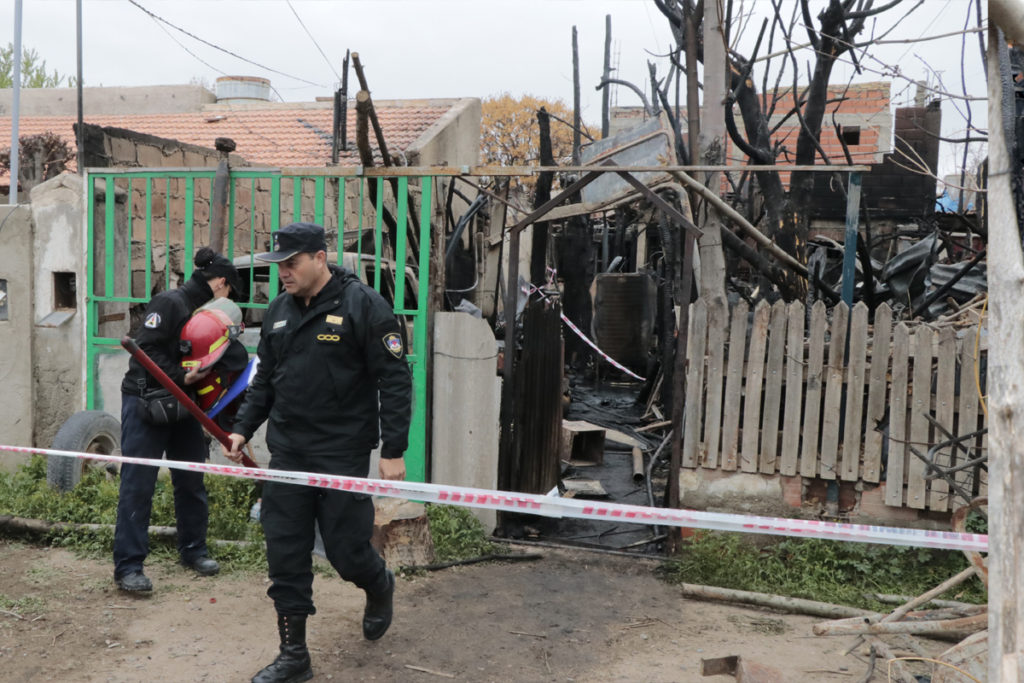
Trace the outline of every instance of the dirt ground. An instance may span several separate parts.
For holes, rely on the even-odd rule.
[[[682,599],[677,589],[655,577],[653,561],[544,548],[540,561],[478,564],[400,579],[396,595],[396,617],[390,631],[380,642],[365,642],[359,633],[363,594],[334,576],[317,575],[314,586],[319,613],[310,619],[308,639],[317,681],[633,681],[660,682],[733,680],[730,676],[701,677],[700,659],[734,655],[779,669],[785,681],[858,681],[867,669],[867,657],[841,655],[853,640],[812,636],[811,627],[818,619]],[[156,586],[152,596],[134,599],[113,587],[110,563],[81,558],[65,551],[0,540],[0,681],[246,681],[275,656],[278,640],[264,576],[233,574],[204,579],[168,562],[146,567]],[[884,672],[877,669],[873,681],[886,681]]]

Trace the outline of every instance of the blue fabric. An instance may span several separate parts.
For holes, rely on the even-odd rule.
[[[158,466],[123,464],[120,473],[120,486],[114,544],[115,579],[141,569],[149,551],[148,534],[154,489],[159,470]],[[121,450],[125,456],[160,460],[166,452],[168,459],[204,463],[209,452],[199,422],[191,416],[175,424],[163,426],[151,425],[142,418],[143,406],[140,397],[122,393],[121,432]],[[208,554],[206,540],[208,521],[208,501],[202,473],[171,470],[177,526],[178,550],[182,560],[188,563]]]

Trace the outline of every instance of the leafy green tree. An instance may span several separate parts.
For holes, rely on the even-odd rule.
[[[55,70],[51,73],[47,73],[46,62],[34,49],[23,47],[21,69],[21,87],[28,88],[41,88],[70,87],[74,86],[76,82],[75,77],[61,75]],[[0,88],[13,88],[14,52],[14,44],[9,42],[7,46],[0,49]]]

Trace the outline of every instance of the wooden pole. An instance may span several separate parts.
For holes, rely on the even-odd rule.
[[[580,84],[577,28],[574,24],[572,28],[572,53],[573,75],[573,95],[574,99],[573,108],[573,143],[572,156],[573,164],[578,164],[580,160],[581,138],[580,134],[581,124]]]
[[[369,90],[361,62],[360,63],[358,52],[352,52],[351,55],[353,65],[360,85],[361,91],[365,91],[367,100],[370,102],[369,111],[369,116],[375,135],[382,158],[383,164],[386,167],[392,165],[391,160],[380,124],[378,120],[370,98]]]
[[[1009,69],[1005,39],[995,24],[990,24],[987,54],[989,117],[989,213],[989,282],[992,342],[989,348],[989,565],[989,681],[1024,682],[1024,509],[1024,488],[1019,485],[1024,476],[1024,451],[1019,442],[1024,429],[1024,363],[1020,351],[1024,346],[1024,299],[1019,295],[1024,282],[1024,255],[1021,248],[1020,219],[1016,211],[1011,182],[1018,171],[1008,154],[1007,143],[1014,130],[1004,130],[1005,87],[1002,69]],[[1024,3],[999,0],[992,7],[999,7],[1000,13],[993,12],[993,18],[1007,16],[1004,21],[1009,35],[1024,35],[1020,30],[1024,13]]]
[[[612,29],[611,14],[605,16],[605,27],[606,31],[605,36],[603,70],[603,81],[607,81],[610,77],[611,71],[611,51]],[[601,134],[602,138],[608,138],[610,129],[610,86],[606,86],[602,92],[602,129]]]
[[[724,159],[726,144],[725,111],[727,70],[723,20],[719,13],[721,7],[719,2],[709,1],[704,4],[703,36],[704,54],[704,106],[701,112],[700,132],[698,137],[700,158],[712,164],[721,163]],[[700,294],[708,303],[709,310],[728,310],[725,289],[725,264],[722,240],[722,220],[717,205],[710,203],[705,205],[702,235],[699,240],[700,268]],[[713,172],[706,175],[702,183],[712,195],[719,198],[721,191],[722,173]]]

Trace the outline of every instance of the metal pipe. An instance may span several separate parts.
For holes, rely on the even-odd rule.
[[[13,62],[11,143],[9,205],[17,205],[18,199],[19,155],[19,118],[20,102],[22,49],[21,44],[22,22],[22,0],[15,0]]]
[[[76,0],[76,46],[77,78],[76,82],[77,96],[77,112],[76,153],[78,172],[79,176],[84,176],[84,130],[83,95],[83,48],[82,27],[83,23],[82,12],[82,0]]]
[[[177,384],[141,349],[133,338],[126,336],[121,339],[121,346],[126,350],[166,389],[203,425],[211,435],[227,448],[231,448],[232,444],[228,435],[191,400]],[[242,453],[242,463],[247,467],[257,467],[257,465],[249,456]]]

